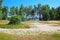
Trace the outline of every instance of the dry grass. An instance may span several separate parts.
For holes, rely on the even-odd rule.
[[[52,35],[48,34],[40,34],[38,35],[24,35],[20,36],[22,35],[18,36],[15,36],[16,40],[60,40],[60,39],[60,34],[51,34]],[[57,35],[58,35],[59,35],[58,37]]]
[[[60,24],[60,21],[38,21],[41,23],[53,24]]]
[[[19,23],[21,24],[13,25],[7,25],[9,24],[1,25],[0,23],[0,28],[4,28],[13,29],[25,28],[30,28],[32,27],[28,25],[23,23]]]
[[[60,26],[60,21],[39,21],[40,23],[47,24],[52,24],[54,26]]]
[[[10,22],[7,20],[0,20],[0,24],[8,24]]]
[[[15,40],[15,38],[11,35],[4,33],[0,33],[0,40]]]
[[[8,29],[12,28],[11,29],[23,28],[31,28],[33,26],[29,26],[29,25],[25,23],[21,23],[16,25],[8,25],[9,21],[7,20],[0,20],[0,28],[10,28]]]
[[[45,34],[33,35],[15,35],[17,34],[12,35],[4,33],[0,33],[0,40],[60,40],[60,34]]]

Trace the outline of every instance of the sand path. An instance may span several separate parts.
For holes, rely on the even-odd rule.
[[[0,32],[2,32],[12,34],[23,35],[27,35],[25,34],[30,35],[36,35],[40,33],[54,33],[55,32],[60,33],[60,27],[53,26],[52,24],[43,24],[38,22],[35,22],[28,24],[36,27],[32,28],[26,29],[4,29],[0,28]]]

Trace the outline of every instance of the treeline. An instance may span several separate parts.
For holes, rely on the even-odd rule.
[[[39,16],[39,20],[60,20],[60,6],[56,8],[54,8],[52,7],[51,9],[49,5],[43,5],[39,4],[36,6],[35,4],[33,8],[32,6],[33,5],[31,5],[27,7],[25,7],[22,3],[20,7],[20,8],[12,6],[9,10],[8,7],[9,6],[2,6],[2,4],[3,0],[0,0],[0,20],[5,20],[10,18],[8,17],[12,17],[14,15],[18,15],[15,17],[20,16],[21,20],[25,20],[31,19],[32,20],[35,15],[34,14],[36,11]],[[27,18],[30,14],[32,17],[33,18],[29,18],[27,19]],[[42,17],[41,19],[41,15],[42,13]]]

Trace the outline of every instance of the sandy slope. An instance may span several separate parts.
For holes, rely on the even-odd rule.
[[[44,24],[37,22],[32,22],[34,23],[29,23],[29,25],[36,26],[34,28],[24,29],[4,29],[0,28],[0,32],[2,32],[12,34],[25,35],[25,34],[30,35],[28,34],[32,35],[36,35],[40,33],[51,33],[55,32],[60,33],[60,27],[56,27],[51,24]]]

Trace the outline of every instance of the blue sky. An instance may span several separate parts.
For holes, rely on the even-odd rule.
[[[60,6],[60,0],[4,0],[3,2],[3,6],[8,6],[9,9],[11,6],[16,6],[20,7],[21,3],[22,4],[25,6],[33,5],[31,6],[36,5],[38,5],[36,4],[41,3],[43,5],[47,4],[51,7],[56,7]]]

